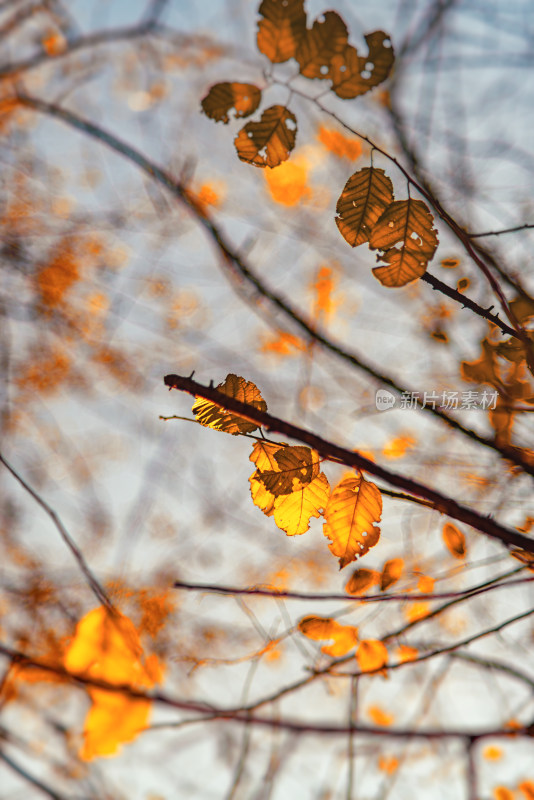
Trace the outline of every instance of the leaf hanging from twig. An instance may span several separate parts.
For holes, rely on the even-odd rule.
[[[216,121],[221,121],[226,125],[230,119],[229,112],[234,109],[234,118],[240,118],[250,116],[258,107],[261,101],[261,90],[253,84],[231,82],[224,82],[213,85],[206,96],[201,101],[202,110],[208,117]]]
[[[259,8],[259,13],[264,17],[258,24],[257,43],[258,49],[274,63],[284,62],[295,56],[301,39],[306,32],[306,17],[303,0],[263,0]]]
[[[323,529],[325,535],[331,540],[330,549],[335,556],[339,557],[340,569],[368,552],[379,541],[380,529],[376,524],[380,519],[382,508],[382,500],[380,492],[374,484],[357,475],[347,475],[333,490],[324,513],[325,521]]]
[[[336,211],[338,215],[335,220],[340,233],[353,248],[368,241],[374,225],[388,206],[392,203],[394,195],[392,182],[382,169],[371,167],[365,167],[353,174],[347,182],[337,202]]]
[[[252,432],[258,428],[257,424],[225,409],[212,402],[202,398],[198,398],[192,408],[198,422],[204,426],[229,433],[233,435]],[[234,374],[229,374],[224,381],[216,387],[219,392],[249,405],[261,411],[267,411],[267,405],[256,385]]]
[[[332,81],[332,89],[341,99],[349,99],[354,98],[367,92],[381,83],[388,77],[394,62],[394,53],[390,38],[387,34],[381,31],[376,31],[366,35],[365,39],[369,49],[368,57],[359,57],[356,49],[351,45],[347,45],[342,52],[333,56],[327,77]]]
[[[372,269],[375,275],[383,285],[390,287],[400,287],[420,277],[426,272],[427,265],[433,256],[438,244],[437,232],[433,226],[434,220],[424,201],[410,199],[394,202],[389,205],[372,229],[369,242],[371,249],[380,249],[384,251],[379,257],[382,261],[387,262],[388,266],[382,266]]]
[[[258,122],[249,122],[243,127],[234,141],[238,155],[241,160],[258,167],[276,167],[288,158],[294,147],[297,129],[297,123],[295,115],[285,107],[280,105],[275,105],[265,110]]]
[[[335,11],[327,11],[322,16],[315,20],[311,29],[305,31],[305,35],[302,36],[296,56],[302,75],[310,79],[327,79],[329,76],[331,60],[338,53],[343,52],[348,42],[348,30],[342,18]]]

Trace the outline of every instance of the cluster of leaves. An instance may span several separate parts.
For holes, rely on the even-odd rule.
[[[256,468],[250,479],[252,501],[267,516],[272,516],[277,526],[289,536],[302,534],[309,530],[310,518],[324,516],[324,534],[330,540],[329,549],[338,558],[341,568],[367,553],[379,540],[380,530],[376,523],[380,522],[382,501],[379,489],[360,474],[351,473],[345,476],[331,492],[327,477],[320,469],[321,460],[317,452],[307,447],[274,442],[261,438],[254,443],[250,458]],[[236,435],[249,434],[258,428],[257,424],[204,399],[198,398],[192,408],[198,422],[204,426]],[[255,384],[230,373],[217,388],[218,392],[266,412],[267,406]]]
[[[382,31],[375,31],[364,36],[369,51],[367,56],[359,56],[355,47],[348,43],[349,32],[343,19],[334,11],[325,11],[308,29],[304,0],[263,0],[259,8],[260,20],[258,25],[257,44],[259,50],[274,64],[296,60],[300,75],[311,80],[331,81],[331,90],[341,99],[351,99],[364,94],[381,83],[388,77],[394,63],[394,54],[390,37]],[[284,105],[274,105],[264,110],[259,120],[248,122],[239,132],[234,141],[238,156],[243,161],[258,167],[276,167],[288,158],[295,145],[298,121],[293,113]],[[213,120],[228,123],[232,109],[236,118],[249,117],[261,104],[262,90],[254,84],[231,82],[214,84],[201,102],[203,112]]]
[[[370,250],[380,250],[376,260],[385,262],[388,266],[380,266],[373,269],[373,273],[385,287],[400,287],[422,276],[425,272],[429,261],[433,258],[438,242],[433,216],[424,202],[410,197],[406,200],[394,201],[393,183],[383,170],[371,166],[359,170],[349,178],[338,200],[336,223],[341,234],[353,248],[368,242]]]

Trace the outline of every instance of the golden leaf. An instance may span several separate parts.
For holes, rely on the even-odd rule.
[[[274,470],[278,468],[278,464],[274,456],[276,452],[287,445],[280,443],[281,444],[264,441],[258,441],[254,443],[252,452],[249,458],[250,461],[255,464],[259,471],[265,471],[270,469]]]
[[[257,44],[258,49],[274,63],[284,62],[295,56],[300,41],[306,32],[306,17],[303,0],[263,0],[259,8],[259,13],[264,18],[258,22]]]
[[[380,492],[376,486],[357,475],[348,475],[334,489],[324,513],[325,519],[323,532],[331,540],[330,551],[340,559],[340,569],[365,554],[379,541],[380,529],[375,525],[380,519],[382,508],[382,501]]]
[[[253,84],[231,82],[222,82],[212,86],[207,94],[201,101],[202,110],[208,117],[216,121],[221,121],[226,125],[230,119],[229,113],[233,108],[236,113],[232,116],[237,119],[249,116],[257,109],[261,101],[261,90]]]
[[[388,727],[392,725],[395,719],[393,715],[386,712],[378,705],[374,705],[367,709],[367,714],[376,725],[382,727]]]
[[[446,523],[443,528],[443,540],[450,553],[456,558],[463,559],[466,555],[466,544],[464,535],[454,524]]]
[[[367,57],[359,57],[356,48],[350,45],[346,45],[343,51],[334,55],[331,60],[330,67],[327,77],[332,81],[332,89],[341,99],[349,99],[354,98],[367,92],[382,82],[388,77],[394,62],[394,53],[390,38],[387,34],[381,31],[376,31],[365,36],[369,52]]]
[[[253,503],[267,516],[273,516],[274,510],[275,496],[267,490],[258,477],[259,473],[257,471],[249,477],[251,495]]]
[[[241,130],[234,141],[238,155],[241,160],[258,167],[276,167],[288,158],[292,149],[294,148],[297,128],[297,123],[295,115],[285,107],[280,105],[275,105],[264,111],[259,122],[249,122]]]
[[[151,687],[162,679],[162,672],[157,658],[152,656],[143,661],[143,650],[137,633],[131,621],[121,614],[110,615],[106,608],[101,606],[88,612],[78,624],[74,639],[65,653],[64,664],[69,672],[86,674],[90,678],[102,680],[114,685],[126,684],[136,688]],[[147,726],[151,708],[151,701],[131,697],[126,693],[114,692],[90,686],[88,690],[92,703],[84,724],[84,744],[79,756],[84,760],[116,753],[121,744],[134,740]]]
[[[419,652],[417,648],[406,645],[399,645],[398,649],[399,661],[403,663],[411,661],[416,660],[419,654]]]
[[[358,628],[348,625],[342,625],[332,618],[326,618],[310,616],[302,619],[299,623],[298,627],[301,633],[309,638],[317,641],[326,640],[332,640],[335,642],[331,645],[326,645],[321,648],[322,652],[333,657],[343,656],[356,646],[358,639]]]
[[[534,800],[534,781],[527,780],[519,784],[518,788],[524,796],[525,800]]]
[[[376,640],[362,640],[356,653],[356,657],[361,671],[364,672],[377,671],[387,664],[388,658],[388,652],[383,642]]]
[[[311,192],[307,182],[308,172],[308,163],[303,157],[290,161],[286,161],[280,165],[275,169],[266,170],[264,174],[268,189],[273,200],[278,203],[290,207],[295,206],[301,201],[309,197]]]
[[[514,800],[514,794],[511,790],[506,787],[502,786],[496,786],[493,791],[494,800]]]
[[[348,594],[357,595],[362,594],[371,587],[379,582],[380,578],[380,574],[375,570],[360,568],[355,571],[345,586],[345,590]]]
[[[210,401],[198,397],[192,408],[197,420],[201,425],[236,435],[242,433],[249,433],[260,427],[255,423],[249,421],[238,415],[234,414]],[[266,411],[267,406],[255,384],[233,374],[229,374],[224,381],[216,387],[219,392],[249,405],[261,411]]]
[[[315,20],[311,29],[306,30],[300,41],[296,56],[302,75],[310,79],[329,79],[331,61],[334,56],[344,51],[348,42],[348,30],[342,18],[334,11],[326,11],[322,16]]]
[[[390,586],[397,582],[401,576],[404,568],[404,560],[401,558],[395,558],[385,562],[381,575],[380,584],[381,591],[385,591]]]
[[[287,536],[299,535],[304,533],[308,530],[311,517],[319,517],[327,505],[330,493],[330,486],[324,473],[320,473],[313,481],[303,488],[286,495],[281,495],[274,500],[274,520],[278,527],[286,532]]]
[[[351,246],[355,247],[368,241],[373,228],[385,210],[393,201],[393,186],[389,178],[382,169],[371,167],[366,167],[353,174],[347,182],[337,202],[336,211],[338,215],[335,220],[341,234]]]
[[[390,287],[400,287],[423,275],[429,261],[433,256],[438,244],[438,237],[433,225],[434,220],[424,201],[410,199],[403,201],[396,201],[390,204],[372,229],[369,244],[372,249],[380,249],[385,251],[378,257],[389,265],[374,268],[373,272],[383,285]]]

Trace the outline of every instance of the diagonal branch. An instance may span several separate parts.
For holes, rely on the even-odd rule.
[[[208,400],[253,422],[266,429],[305,443],[318,452],[324,459],[336,461],[354,469],[363,470],[384,480],[388,483],[410,493],[433,502],[436,508],[454,519],[465,523],[508,546],[520,547],[530,553],[534,553],[534,539],[501,525],[490,518],[482,515],[427,486],[386,469],[356,452],[334,444],[303,428],[298,427],[219,392],[213,385],[207,387],[188,377],[168,374],[164,379],[165,385]]]
[[[214,243],[225,265],[244,279],[263,297],[290,319],[313,340],[319,343],[323,348],[379,382],[401,394],[418,395],[409,390],[392,377],[380,371],[354,351],[348,351],[319,331],[314,323],[305,319],[288,301],[266,287],[240,255],[232,248],[219,228],[206,213],[205,209],[185,186],[134,148],[97,125],[64,108],[19,92],[17,96],[18,102],[22,105],[58,119],[102,143],[134,164],[153,180],[162,185],[192,213]],[[519,448],[497,444],[493,439],[486,437],[467,427],[441,409],[426,405],[417,397],[416,402],[421,409],[439,419],[448,426],[481,445],[491,449],[534,476],[534,465],[521,452]]]

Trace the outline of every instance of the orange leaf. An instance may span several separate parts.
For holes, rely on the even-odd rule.
[[[387,664],[388,658],[388,652],[383,642],[376,640],[362,640],[356,652],[356,657],[360,668],[362,672],[371,672],[378,671]]]
[[[306,31],[306,15],[303,0],[263,0],[259,8],[259,14],[264,17],[258,24],[257,43],[258,49],[274,63],[284,62],[295,56],[300,42]]]
[[[406,451],[410,449],[415,445],[416,440],[411,434],[404,434],[397,437],[390,441],[383,449],[383,455],[388,458],[394,459],[401,458],[405,455]]]
[[[365,167],[353,174],[347,182],[337,202],[336,211],[338,215],[335,220],[341,234],[351,246],[355,247],[367,242],[375,225],[385,210],[393,200],[393,186],[389,178],[382,169],[371,167]]]
[[[192,408],[197,420],[201,425],[232,434],[249,433],[255,430],[259,427],[256,423],[249,421],[238,415],[234,414],[210,401],[198,397]],[[224,382],[216,387],[219,392],[249,405],[256,409],[263,411],[267,411],[267,405],[256,385],[234,374],[228,374]]]
[[[393,715],[389,714],[383,710],[380,706],[376,705],[377,706],[372,706],[367,709],[367,713],[371,720],[378,726],[384,727],[388,727],[392,725],[395,719]]]
[[[323,653],[336,657],[344,655],[356,646],[358,639],[358,629],[353,626],[339,624],[335,619],[309,616],[304,618],[300,621],[298,626],[300,631],[306,636],[311,639],[321,641],[326,639],[333,640],[333,645],[324,645],[321,649]]]
[[[501,759],[503,754],[501,748],[494,746],[490,745],[485,747],[482,753],[483,757],[487,760],[491,761],[495,761]]]
[[[446,523],[443,529],[443,539],[445,544],[452,556],[459,559],[465,558],[466,554],[466,544],[464,535],[454,524]]]
[[[276,169],[266,170],[264,174],[272,199],[278,203],[289,207],[296,205],[306,198],[310,195],[310,189],[307,183],[307,164],[302,158],[295,161],[287,161],[279,165]]]
[[[357,139],[348,137],[335,129],[326,127],[322,125],[319,127],[318,138],[322,145],[330,152],[338,158],[346,158],[350,160],[355,160],[361,156],[362,152],[362,146]]]
[[[514,793],[509,789],[503,786],[499,786],[494,789],[493,793],[495,800],[514,800]]]
[[[240,131],[234,141],[238,156],[241,160],[258,167],[276,167],[289,158],[290,153],[294,148],[297,129],[297,123],[295,115],[285,107],[280,105],[275,105],[265,110],[258,122],[249,122]]]
[[[370,248],[383,250],[378,259],[386,262],[388,266],[374,267],[373,272],[383,285],[389,287],[400,287],[422,276],[438,245],[438,238],[433,224],[434,220],[424,201],[409,199],[405,201],[396,201],[390,204],[372,229],[369,242]]]
[[[430,605],[426,602],[416,602],[414,603],[410,603],[405,610],[405,614],[406,618],[409,622],[414,622],[418,620],[422,619],[427,616],[430,610]]]
[[[213,85],[206,96],[201,101],[202,110],[211,119],[227,124],[230,118],[229,113],[232,109],[235,111],[234,118],[242,118],[251,115],[258,107],[261,101],[261,90],[253,84],[224,82]]]
[[[387,758],[383,756],[380,756],[378,762],[378,768],[382,771],[389,775],[393,774],[398,768],[399,764],[398,758],[392,757]]]
[[[65,653],[64,664],[68,671],[117,685],[127,684],[134,688],[151,687],[162,679],[162,671],[157,658],[152,656],[144,661],[142,648],[137,632],[129,619],[121,614],[110,615],[106,608],[102,606],[89,612],[78,624],[74,639]],[[87,688],[92,704],[84,724],[84,744],[79,756],[84,760],[90,760],[98,756],[112,755],[118,751],[123,743],[131,741],[147,726],[151,707],[151,701],[129,697],[127,693],[113,692],[98,688]]]
[[[526,800],[534,800],[534,781],[527,780],[520,783],[518,787],[524,796]]]
[[[355,571],[345,586],[345,590],[348,594],[357,595],[362,594],[372,586],[376,584],[380,581],[380,573],[374,570],[362,568]]]
[[[423,594],[429,594],[434,591],[435,579],[429,576],[421,575],[418,581],[417,587],[419,591]]]
[[[385,590],[399,580],[402,574],[404,567],[404,560],[401,558],[395,558],[390,560],[389,560],[384,564],[381,576],[380,583],[381,592]]]
[[[329,547],[332,553],[340,559],[340,569],[365,554],[379,541],[380,529],[376,524],[380,519],[382,508],[382,501],[380,492],[376,486],[357,475],[348,475],[334,489],[324,513],[325,520],[323,532],[331,541]]]
[[[399,645],[398,650],[399,661],[402,663],[410,661],[416,660],[419,652],[417,648],[404,645]]]

